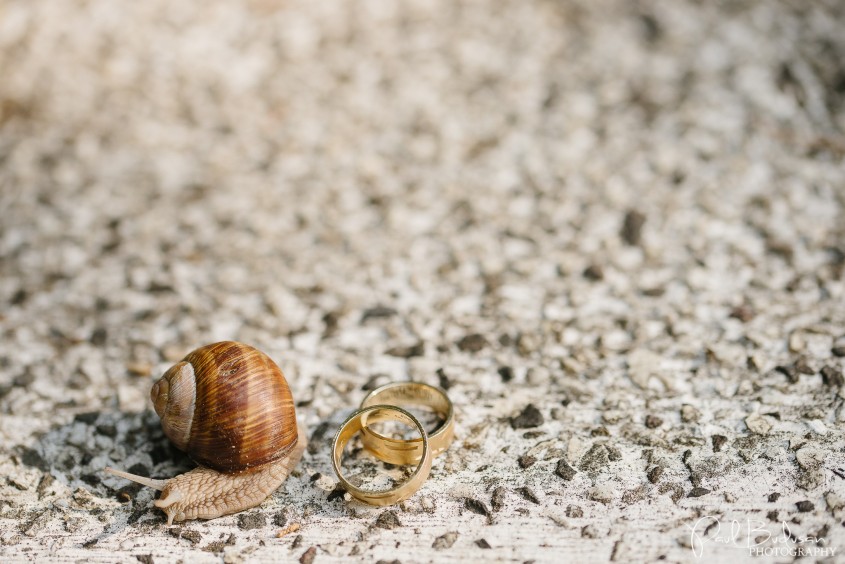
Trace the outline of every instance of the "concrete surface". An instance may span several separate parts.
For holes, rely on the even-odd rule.
[[[748,2],[636,1],[227,1],[2,0],[0,12],[0,559],[5,561],[174,562],[428,562],[693,561],[841,560],[845,545],[845,414],[841,389],[845,337],[845,6],[837,0]],[[168,528],[152,504],[153,492],[101,474],[106,464],[165,478],[191,466],[162,436],[146,397],[153,378],[195,346],[222,339],[240,339],[269,353],[287,373],[312,443],[296,475],[262,506],[246,514]],[[447,387],[458,411],[458,438],[417,495],[390,510],[366,507],[336,492],[328,445],[337,426],[375,384],[411,378]],[[400,474],[359,453],[347,468],[365,478]]]

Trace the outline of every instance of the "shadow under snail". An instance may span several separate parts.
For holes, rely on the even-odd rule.
[[[234,513],[257,506],[279,487],[299,461],[307,444],[304,427],[297,424],[292,394],[282,371],[267,355],[249,345],[228,341],[208,345],[194,350],[167,371],[152,387],[151,398],[166,436],[201,466],[169,480],[151,479],[108,468],[105,472],[160,490],[162,495],[153,504],[166,513],[168,523],[198,518],[207,519]]]

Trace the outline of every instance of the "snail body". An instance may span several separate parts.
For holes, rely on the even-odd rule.
[[[283,373],[267,355],[248,345],[229,341],[208,345],[195,350],[167,371],[151,390],[151,398],[165,433],[171,441],[199,464],[198,468],[169,480],[155,480],[107,468],[107,472],[163,491],[154,504],[167,514],[168,523],[197,518],[208,519],[241,511],[258,505],[278,488],[299,461],[307,444],[304,429],[297,424],[293,400]]]

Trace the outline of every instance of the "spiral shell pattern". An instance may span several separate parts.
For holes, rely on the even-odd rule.
[[[151,396],[166,435],[199,464],[226,473],[239,473],[269,463],[285,455],[295,446],[298,437],[294,404],[290,389],[280,368],[265,354],[251,346],[226,340],[196,349],[175,365],[154,385]]]

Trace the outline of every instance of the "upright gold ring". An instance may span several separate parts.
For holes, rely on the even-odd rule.
[[[361,403],[362,408],[379,404],[397,405],[401,406],[416,405],[431,408],[444,421],[427,437],[434,458],[446,450],[454,438],[454,411],[452,402],[442,389],[426,384],[415,382],[396,382],[384,385],[370,392]],[[364,447],[383,461],[394,464],[410,465],[418,463],[424,455],[424,438],[404,439],[395,439],[380,434],[364,423],[361,434]]]
[[[334,470],[342,486],[355,498],[371,505],[382,506],[390,505],[408,498],[420,488],[430,473],[432,461],[428,435],[422,424],[411,414],[405,410],[393,405],[372,405],[358,410],[343,422],[334,438],[332,450],[333,454],[332,461]],[[408,480],[393,489],[375,491],[363,489],[353,485],[344,477],[341,467],[343,451],[349,440],[357,433],[362,431],[369,422],[382,422],[391,420],[399,421],[416,428],[420,433],[422,445],[422,454],[415,470]]]

